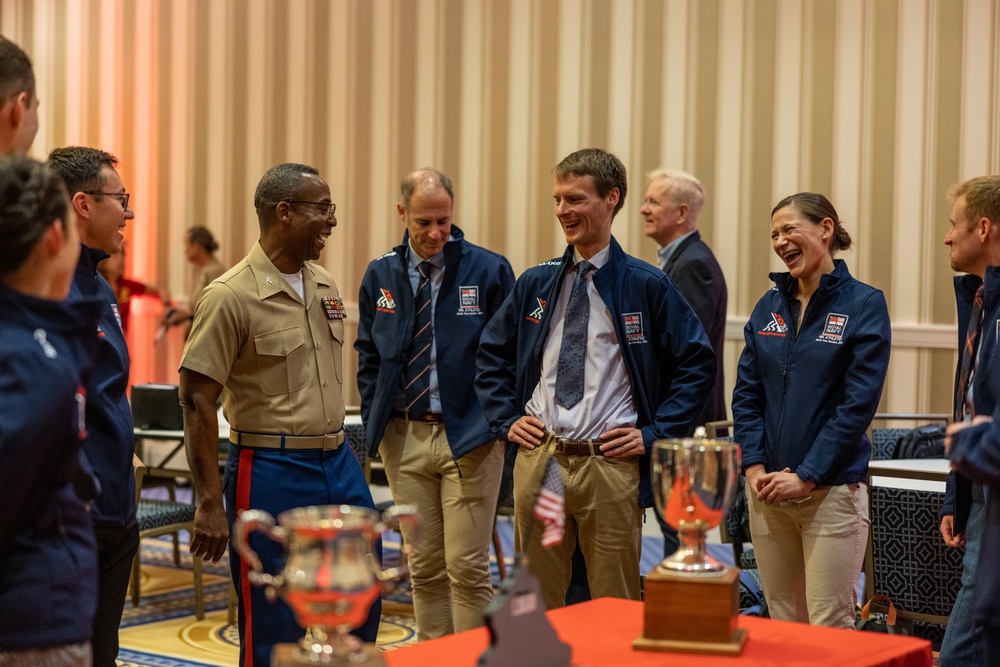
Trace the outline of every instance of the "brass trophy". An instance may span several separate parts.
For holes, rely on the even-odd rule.
[[[250,565],[249,579],[252,584],[266,586],[269,600],[281,595],[293,610],[300,625],[307,628],[304,638],[296,645],[277,645],[272,659],[278,664],[341,665],[384,665],[380,651],[371,644],[364,644],[348,632],[366,622],[371,606],[381,594],[382,583],[407,573],[406,566],[381,570],[373,548],[375,542],[388,527],[398,528],[401,523],[414,527],[412,538],[417,532],[418,523],[415,506],[392,506],[382,515],[371,509],[347,505],[334,506],[314,506],[292,509],[279,514],[277,524],[270,514],[261,510],[249,510],[241,513],[234,526],[234,543],[239,553]],[[272,575],[264,572],[260,560],[248,544],[249,534],[257,530],[285,546],[287,557],[282,573]],[[404,554],[414,549],[417,538],[405,544]]]
[[[652,450],[652,480],[655,500],[667,523],[678,530],[680,549],[659,564],[644,580],[644,631],[632,644],[636,649],[709,654],[738,655],[746,638],[746,630],[737,627],[739,592],[739,569],[723,565],[707,554],[705,543],[705,532],[719,525],[733,500],[741,467],[740,447],[736,443],[706,439],[704,429],[700,427],[693,438],[655,441]]]

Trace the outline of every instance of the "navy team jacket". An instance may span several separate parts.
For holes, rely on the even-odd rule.
[[[463,232],[452,224],[450,241],[444,247],[444,273],[434,309],[434,339],[443,416],[448,441],[455,460],[497,437],[485,417],[474,392],[475,356],[482,330],[514,285],[513,269],[503,256],[465,241]],[[406,363],[415,319],[414,296],[408,272],[408,233],[404,233],[402,244],[370,263],[363,279],[359,297],[360,321],[355,347],[359,356],[358,373],[361,407],[370,454],[376,453],[391,415],[394,401],[401,388],[402,371]]]
[[[91,505],[94,525],[125,526],[135,517],[136,506],[133,464],[134,440],[132,415],[127,396],[130,361],[114,291],[105,279],[96,272],[96,264],[108,255],[101,251],[83,246],[68,301],[72,303],[97,298],[100,303],[100,313],[96,328],[97,336],[97,350],[94,368],[87,386],[86,422],[88,435],[85,454],[99,482],[100,494]]]
[[[80,451],[86,433],[83,420],[84,380],[93,360],[97,311],[96,303],[80,303],[73,306],[31,297],[0,286],[0,421],[0,652],[89,641],[97,597],[97,550],[90,516],[79,494],[93,488],[93,483],[81,484]]]
[[[759,300],[744,330],[746,345],[740,359],[732,406],[735,439],[743,448],[743,468],[762,463],[769,472],[789,468],[801,478],[822,487],[866,481],[871,444],[865,432],[877,409],[889,361],[892,334],[884,293],[853,278],[842,260],[836,260],[834,271],[821,277],[820,284],[807,307],[798,333],[791,309],[796,281],[787,273],[769,274],[776,285]]]
[[[649,472],[649,450],[656,439],[688,436],[704,406],[715,378],[716,364],[714,351],[697,316],[667,276],[657,268],[625,253],[613,237],[608,262],[594,274],[594,285],[611,314],[631,386],[632,396],[646,451],[640,458],[640,487],[637,494],[642,507],[653,506]],[[492,427],[505,436],[512,424],[521,417],[539,380],[545,339],[550,328],[550,305],[556,302],[567,265],[573,260],[573,246],[568,246],[564,255],[527,270],[518,280],[513,291],[482,334],[477,361],[476,391]]]

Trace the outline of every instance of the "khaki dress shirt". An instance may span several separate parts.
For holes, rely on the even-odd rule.
[[[304,300],[291,288],[265,254],[258,241],[244,259],[203,291],[196,308],[194,323],[179,366],[210,377],[224,387],[222,397],[224,414],[234,430],[255,433],[313,436],[340,431],[344,419],[342,345],[344,339],[343,304],[330,273],[318,265],[307,262],[303,268]]]

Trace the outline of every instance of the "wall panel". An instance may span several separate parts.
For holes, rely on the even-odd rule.
[[[569,151],[592,144],[609,148],[623,158],[630,175],[630,194],[613,230],[629,252],[653,260],[656,246],[642,235],[640,214],[647,171],[659,166],[687,169],[702,179],[708,196],[700,227],[720,258],[730,289],[727,377],[731,386],[741,345],[740,326],[768,283],[767,271],[780,267],[768,242],[769,211],[777,199],[798,190],[819,189],[831,197],[857,244],[846,256],[855,275],[885,290],[898,336],[884,406],[901,411],[949,411],[954,311],[947,251],[941,243],[950,206],[944,194],[949,184],[979,174],[1000,172],[1000,9],[994,0],[167,0],[2,0],[0,30],[33,54],[42,106],[35,157],[64,144],[96,145],[118,154],[137,217],[130,227],[130,273],[184,295],[190,272],[181,253],[182,231],[195,224],[207,225],[219,237],[225,262],[236,262],[257,238],[252,192],[263,171],[280,160],[307,161],[321,169],[338,203],[338,227],[323,259],[350,302],[368,262],[398,242],[403,231],[394,210],[400,177],[414,168],[432,164],[446,170],[456,182],[456,220],[473,240],[508,255],[517,272],[561,252],[563,243],[551,206],[551,167]],[[132,341],[138,379],[173,380],[180,340],[154,347],[145,333]]]

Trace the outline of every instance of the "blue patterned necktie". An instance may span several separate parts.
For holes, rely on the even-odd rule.
[[[566,408],[573,408],[584,396],[584,375],[587,345],[587,333],[589,321],[589,301],[587,290],[586,274],[593,266],[589,261],[581,261],[578,266],[576,280],[569,299],[565,313],[562,340],[558,360],[555,398]]]
[[[421,277],[415,296],[415,307],[416,311],[414,333],[410,348],[410,356],[404,375],[404,397],[407,412],[413,417],[418,418],[422,417],[429,411],[430,405],[429,391],[431,347],[433,340],[430,275],[434,265],[425,260],[416,267]]]

